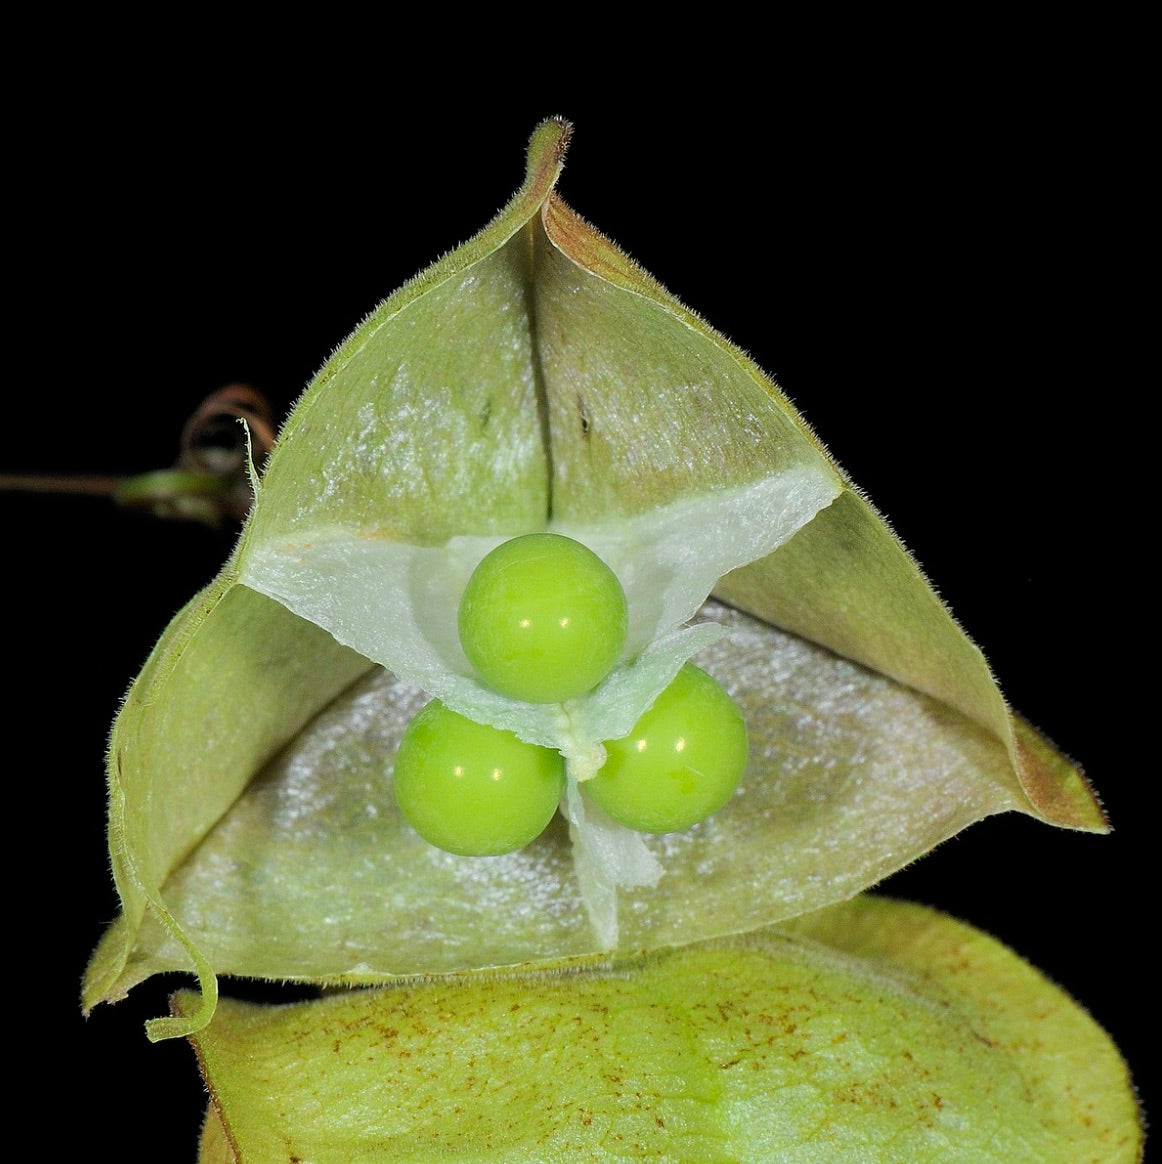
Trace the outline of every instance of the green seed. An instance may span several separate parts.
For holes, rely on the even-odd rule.
[[[633,731],[624,738],[606,742],[608,760],[595,777],[583,784],[584,792],[613,819],[641,832],[664,833],[688,829],[720,809],[731,798],[743,775],[747,760],[747,733],[743,716],[731,697],[712,677],[688,663],[638,722]]]
[[[394,780],[397,803],[408,823],[428,842],[449,852],[467,856],[497,855],[518,850],[536,838],[546,827],[556,811],[564,784],[564,763],[558,752],[521,741],[513,733],[473,722],[433,700],[411,721],[401,740],[395,760]]]
[[[533,534],[506,541],[482,559],[468,582],[459,607],[459,637],[465,653],[483,682],[509,698],[538,703],[553,703],[579,697],[597,685],[615,665],[626,640],[628,615],[626,597],[615,574],[598,556],[579,542],[556,534]]]

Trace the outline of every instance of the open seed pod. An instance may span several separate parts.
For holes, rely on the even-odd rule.
[[[463,1045],[498,1038],[491,1019],[479,1030],[459,1018],[489,982],[519,993],[568,970],[601,994],[627,981],[671,1000],[693,975],[724,978],[688,995],[691,1006],[734,1006],[758,956],[771,965],[830,965],[825,948],[863,957],[806,916],[846,901],[981,817],[1013,809],[1065,827],[1102,832],[1106,824],[1082,775],[1008,709],[986,665],[892,533],[762,372],[571,211],[553,192],[570,131],[551,120],[531,139],[526,184],[484,231],[391,296],[340,346],[292,413],[269,459],[241,542],[220,576],[175,618],[126,699],[110,744],[110,850],[124,911],[96,951],[85,982],[85,1005],[116,999],[154,973],[192,970],[202,988],[150,1025],[151,1038],[195,1035],[216,1103],[205,1159],[280,1159],[241,1131],[264,1078],[245,1080],[246,1047],[278,1058],[283,1019],[314,1035],[364,1022],[396,1030],[378,1008],[400,1005],[400,992],[345,994],[296,1012],[251,1012],[230,1003],[215,1022],[218,974],[351,986],[443,975],[456,1002],[418,992],[419,1023],[447,1015]],[[506,700],[476,678],[455,636],[458,599],[476,563],[505,539],[540,531],[562,532],[593,549],[618,575],[628,601],[628,635],[619,662],[598,686],[566,707]],[[569,771],[559,817],[526,849],[496,857],[457,857],[423,842],[397,811],[392,790],[394,755],[407,724],[428,699],[564,755]],[[689,659],[716,677],[743,710],[750,738],[749,770],[723,810],[685,832],[648,837],[594,812],[582,788],[602,763],[602,742],[624,736]],[[1111,1051],[1096,1089],[1118,1097],[1103,1116],[1104,1136],[1134,1124],[1124,1072]],[[858,933],[868,918],[894,932],[896,907],[859,904],[839,916]],[[678,1032],[672,1048],[655,1031],[629,1052],[671,1060],[694,1036]],[[993,1070],[983,1059],[957,1080],[966,1096]],[[482,1159],[499,1144],[464,1134],[464,1158]],[[415,1159],[394,1146],[363,1157],[332,1146],[334,1158]],[[898,1004],[914,1018],[936,1005],[919,990]],[[979,1110],[1006,1112],[1009,1095],[1041,1095],[1020,1083]],[[908,1045],[937,1047],[947,1034],[938,1023]],[[743,1088],[730,1121],[768,1092]],[[569,1010],[555,985],[536,1005]],[[519,1147],[496,1159],[541,1159]],[[327,1063],[336,1097],[348,1087]]]

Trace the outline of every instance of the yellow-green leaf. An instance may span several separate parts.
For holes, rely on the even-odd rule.
[[[961,923],[914,905],[863,898],[800,919],[792,927],[550,974],[478,974],[362,992],[276,1009],[223,1001],[217,1019],[194,1039],[219,1122],[204,1145],[231,1144],[245,1164],[333,1159],[368,1164],[440,1161],[654,1160],[708,1164],[743,1161],[980,1164],[1129,1164],[1141,1155],[1141,1132],[1126,1069],[1106,1035],[1068,998],[1005,948]],[[179,994],[176,1013],[196,1012],[198,999]]]
[[[1071,828],[1105,828],[1082,775],[1009,714],[987,667],[879,517],[847,481],[772,381],[561,203],[554,190],[569,130],[549,121],[532,138],[526,184],[487,229],[384,302],[335,353],[294,411],[270,457],[246,533],[220,577],[173,621],[126,700],[110,743],[110,848],[124,912],[97,950],[86,981],[86,1005],[115,998],[155,971],[191,968],[203,982],[203,1008],[153,1025],[153,1037],[183,1033],[213,1014],[215,972],[347,983],[679,944],[746,931],[850,897],[979,817],[1013,808]],[[476,681],[455,642],[455,601],[476,560],[500,539],[547,528],[579,536],[616,568],[630,598],[630,645],[614,674],[572,710],[566,732],[555,708],[507,702]],[[402,726],[427,696],[566,754],[571,774],[566,816],[523,852],[500,858],[456,858],[428,847],[398,818],[391,790],[391,763]],[[727,685],[746,712],[754,746],[742,791],[722,813],[685,834],[647,839],[587,815],[577,789],[599,760],[600,741],[623,734],[691,654]],[[711,592],[735,609],[702,604]]]

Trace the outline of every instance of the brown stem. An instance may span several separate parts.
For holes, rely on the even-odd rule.
[[[12,491],[96,495],[109,496],[117,492],[125,478],[120,477],[95,475],[76,475],[0,474],[0,491]]]

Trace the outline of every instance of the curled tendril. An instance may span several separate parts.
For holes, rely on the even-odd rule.
[[[261,467],[274,442],[273,419],[269,403],[255,388],[244,384],[231,384],[209,395],[187,421],[182,432],[179,465],[188,470],[222,475],[245,474],[247,453],[245,436],[238,420],[244,421],[249,434],[251,455],[257,468]]]
[[[240,521],[246,516],[253,499],[248,460],[260,471],[275,440],[274,419],[268,400],[252,386],[231,383],[206,397],[187,421],[182,431],[179,457],[173,467],[128,477],[91,475],[0,475],[0,489],[109,496],[124,507],[146,510],[161,518],[198,521],[216,527],[225,519]]]

